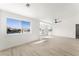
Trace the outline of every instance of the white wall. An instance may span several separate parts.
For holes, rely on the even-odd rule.
[[[61,23],[55,24],[53,26],[53,35],[58,36],[64,37],[75,38],[75,26],[76,22],[75,24],[74,21],[67,20],[63,20]]]
[[[24,16],[29,16],[41,19],[43,20],[44,18],[44,20],[52,22],[52,20],[59,17],[60,19],[61,17],[62,22],[58,24],[53,24],[53,35],[60,36],[68,37],[73,38],[75,38],[75,24],[79,24],[79,3],[44,3],[46,4],[42,3],[35,3],[37,4],[33,3],[32,3],[30,7],[28,9],[25,5],[25,3],[23,4],[14,3],[16,4],[11,4],[7,3],[9,4],[2,4],[0,5],[0,9],[6,10],[12,12],[19,14],[26,15]]]
[[[53,24],[53,35],[66,37],[75,38],[76,38],[75,36],[76,32],[76,28],[75,25],[78,24],[79,24],[79,4],[63,4],[62,7],[62,11],[60,11],[58,10],[59,13],[58,14],[59,17],[62,17],[59,19],[63,21],[57,24]],[[64,5],[66,6],[63,6]],[[61,6],[60,5],[60,7],[61,7]]]
[[[6,21],[7,17],[15,18],[16,19],[22,20],[25,19],[23,20],[27,19],[27,17],[16,14],[4,11],[1,10],[0,13],[0,50],[1,50],[11,47],[15,46],[29,42],[36,40],[40,39],[39,38],[39,22],[40,24],[39,20],[32,18],[28,18],[31,23],[31,32],[27,32],[23,34],[19,34],[7,35],[6,30],[7,26],[5,25],[7,25]]]

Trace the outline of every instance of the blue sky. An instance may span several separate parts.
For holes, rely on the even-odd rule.
[[[22,25],[22,28],[27,29],[31,28],[30,27],[30,22],[24,21],[20,21],[15,19],[9,18],[7,18],[7,26],[12,28],[21,29],[21,27]]]
[[[15,19],[9,18],[7,18],[7,23],[8,27],[20,29],[18,28],[21,28],[20,21]]]
[[[22,28],[25,29],[30,29],[30,22],[22,21],[21,20]]]

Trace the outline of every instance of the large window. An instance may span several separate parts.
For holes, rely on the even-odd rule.
[[[30,22],[28,21],[23,21],[11,18],[7,18],[7,34],[20,33],[26,32],[30,32]]]

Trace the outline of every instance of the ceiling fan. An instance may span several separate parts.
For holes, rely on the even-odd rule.
[[[54,18],[54,23],[59,23],[63,21],[56,19],[55,20]]]

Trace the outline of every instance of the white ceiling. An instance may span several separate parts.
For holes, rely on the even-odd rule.
[[[57,18],[61,18],[59,19],[65,18],[72,17],[76,16],[79,12],[79,4],[77,3],[73,4],[72,2],[72,4],[66,3],[31,3],[30,7],[26,7],[26,4],[24,3],[11,3],[13,4],[7,3],[9,4],[0,4],[0,9],[7,10],[7,11],[19,14],[30,17],[34,17],[40,19],[53,20],[51,19]]]

